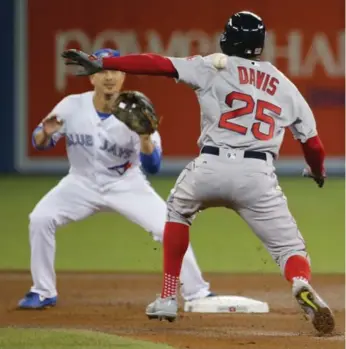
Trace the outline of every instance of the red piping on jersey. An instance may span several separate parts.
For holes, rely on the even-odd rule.
[[[178,78],[178,73],[170,59],[166,57],[155,54],[149,54],[135,54],[119,57],[104,57],[102,61],[103,63],[103,69],[108,70],[117,70],[125,72],[125,73],[141,75],[153,75],[170,77],[174,78]]]
[[[318,176],[322,176],[325,172],[324,166],[325,152],[324,147],[318,135],[309,139],[305,143],[301,143],[305,159],[311,170],[314,175]]]

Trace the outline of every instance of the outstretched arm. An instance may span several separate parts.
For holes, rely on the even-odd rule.
[[[104,57],[102,61],[102,68],[105,70],[119,70],[131,74],[135,74],[142,75],[140,74],[150,75],[165,76],[174,78],[178,78],[178,74],[175,68],[170,59],[166,57],[155,54],[135,54],[119,57]]]
[[[80,66],[84,68],[83,71],[77,73],[76,75],[83,76],[91,75],[103,70],[119,70],[131,74],[150,75],[165,76],[175,78],[179,77],[177,71],[169,58],[155,54],[135,54],[118,57],[106,57],[99,59],[82,51],[74,49],[70,49],[62,52],[62,57],[66,59],[65,65],[69,65]]]
[[[130,74],[160,76],[164,76],[173,78],[188,85],[194,89],[206,88],[212,79],[216,71],[220,68],[215,65],[216,59],[215,55],[211,55],[206,57],[198,56],[180,58],[161,56],[153,53],[139,54],[132,54],[120,57],[106,57],[99,59],[82,51],[74,49],[70,49],[62,52],[62,57],[66,59],[65,64],[82,67],[81,71],[76,72],[76,76],[88,76],[104,70],[118,70]]]

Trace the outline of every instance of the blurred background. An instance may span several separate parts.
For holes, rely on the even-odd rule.
[[[31,147],[31,133],[40,120],[66,95],[91,89],[87,78],[73,78],[60,57],[61,52],[68,48],[79,48],[88,52],[104,47],[118,48],[122,54],[141,52],[154,52],[169,56],[204,55],[219,51],[218,40],[224,24],[233,12],[247,10],[255,12],[265,20],[268,31],[264,58],[276,65],[297,85],[314,111],[319,131],[327,152],[327,171],[330,177],[324,189],[320,191],[312,181],[300,177],[304,162],[299,146],[288,131],[276,166],[282,186],[288,198],[289,204],[307,241],[318,272],[344,272],[345,79],[345,31],[344,0],[311,1],[244,0],[240,2],[213,0],[177,0],[170,2],[151,0],[118,1],[114,0],[62,0],[56,1],[34,0],[0,0],[0,34],[2,46],[2,76],[0,80],[1,94],[0,145],[0,268],[27,269],[29,265],[29,250],[27,234],[28,215],[36,203],[68,170],[63,140],[53,151],[37,152]],[[156,271],[161,269],[160,250],[141,229],[117,215],[103,214],[63,228],[57,236],[58,242],[57,267],[61,269],[136,270]],[[177,175],[187,162],[198,153],[196,143],[199,133],[199,110],[194,94],[190,89],[167,78],[128,76],[125,88],[143,91],[152,99],[163,121],[160,131],[164,149],[164,162],[161,173],[150,180],[160,194],[166,197]],[[193,227],[193,242],[202,267],[207,271],[278,271],[266,253],[241,220],[229,211],[218,209],[201,213]],[[241,263],[244,253],[251,256]]]

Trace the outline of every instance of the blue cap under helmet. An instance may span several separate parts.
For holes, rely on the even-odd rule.
[[[93,55],[97,57],[97,58],[112,57],[118,57],[120,56],[120,52],[117,50],[112,49],[108,48],[103,48],[94,52]]]

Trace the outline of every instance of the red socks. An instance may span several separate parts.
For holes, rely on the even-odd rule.
[[[164,261],[164,279],[161,297],[164,298],[176,295],[183,259],[189,244],[189,226],[180,223],[170,222],[166,222],[164,233],[163,241]]]
[[[292,255],[287,261],[285,267],[285,277],[289,282],[293,282],[293,278],[303,278],[307,280],[308,281],[310,281],[311,277],[311,271],[310,266],[308,260],[304,257],[300,255]]]

